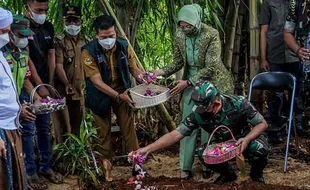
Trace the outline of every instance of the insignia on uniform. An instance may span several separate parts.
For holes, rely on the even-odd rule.
[[[11,71],[12,73],[13,71],[13,61],[11,60],[7,60],[8,63],[10,67]]]
[[[90,65],[92,62],[90,58],[88,57],[86,58],[85,58],[84,62],[86,65]]]
[[[24,58],[23,57],[20,61],[20,67],[23,68],[27,66],[26,59]]]

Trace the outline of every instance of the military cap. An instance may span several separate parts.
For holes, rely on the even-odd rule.
[[[81,11],[79,7],[71,5],[67,6],[66,6],[64,10],[63,17],[64,18],[72,17],[81,18],[82,14],[81,16]]]
[[[30,21],[26,18],[21,15],[16,14],[14,15],[13,16],[13,21],[11,25],[11,30],[14,31],[18,31],[21,35],[25,36],[29,36],[34,34],[34,33],[30,28]]]
[[[219,93],[218,89],[211,83],[208,81],[198,81],[200,82],[196,83],[194,89],[192,93],[191,98],[196,104],[196,105],[193,109],[194,112],[199,113],[204,113],[210,106],[213,103],[214,99]]]

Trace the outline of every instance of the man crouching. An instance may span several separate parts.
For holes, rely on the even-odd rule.
[[[191,98],[196,104],[193,108],[193,112],[184,119],[178,127],[177,129],[165,135],[155,142],[143,148],[138,149],[137,152],[143,155],[147,155],[152,152],[172,145],[187,136],[191,135],[192,131],[200,127],[209,133],[211,133],[217,126],[224,125],[230,129],[238,140],[236,145],[241,145],[241,150],[248,159],[252,167],[251,166],[250,176],[254,182],[264,183],[263,170],[267,164],[267,156],[269,151],[268,144],[268,140],[265,134],[263,134],[267,127],[267,123],[263,117],[248,100],[241,96],[237,96],[221,94],[215,86],[209,82],[201,80],[196,85],[192,93]],[[207,167],[221,174],[215,181],[216,184],[222,184],[236,180],[237,176],[227,161],[220,164],[208,165],[204,163]],[[215,142],[223,142],[231,138],[228,131],[220,130],[215,134],[216,138]],[[206,147],[206,144],[199,148],[199,152],[198,155],[200,160],[203,161],[202,153]]]

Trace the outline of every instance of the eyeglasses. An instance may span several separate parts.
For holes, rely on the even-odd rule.
[[[181,26],[182,25],[178,26],[182,29],[193,29],[195,27],[191,25]]]

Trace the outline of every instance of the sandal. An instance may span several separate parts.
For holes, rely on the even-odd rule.
[[[33,174],[35,175],[27,176],[26,175],[27,183],[27,188],[30,190],[44,190],[48,189],[48,186],[44,183],[42,181],[37,174]]]
[[[64,179],[62,175],[53,171],[54,170],[50,169],[45,172],[39,172],[39,176],[40,175],[44,177],[50,181],[51,182],[55,184],[60,184],[64,183]]]

